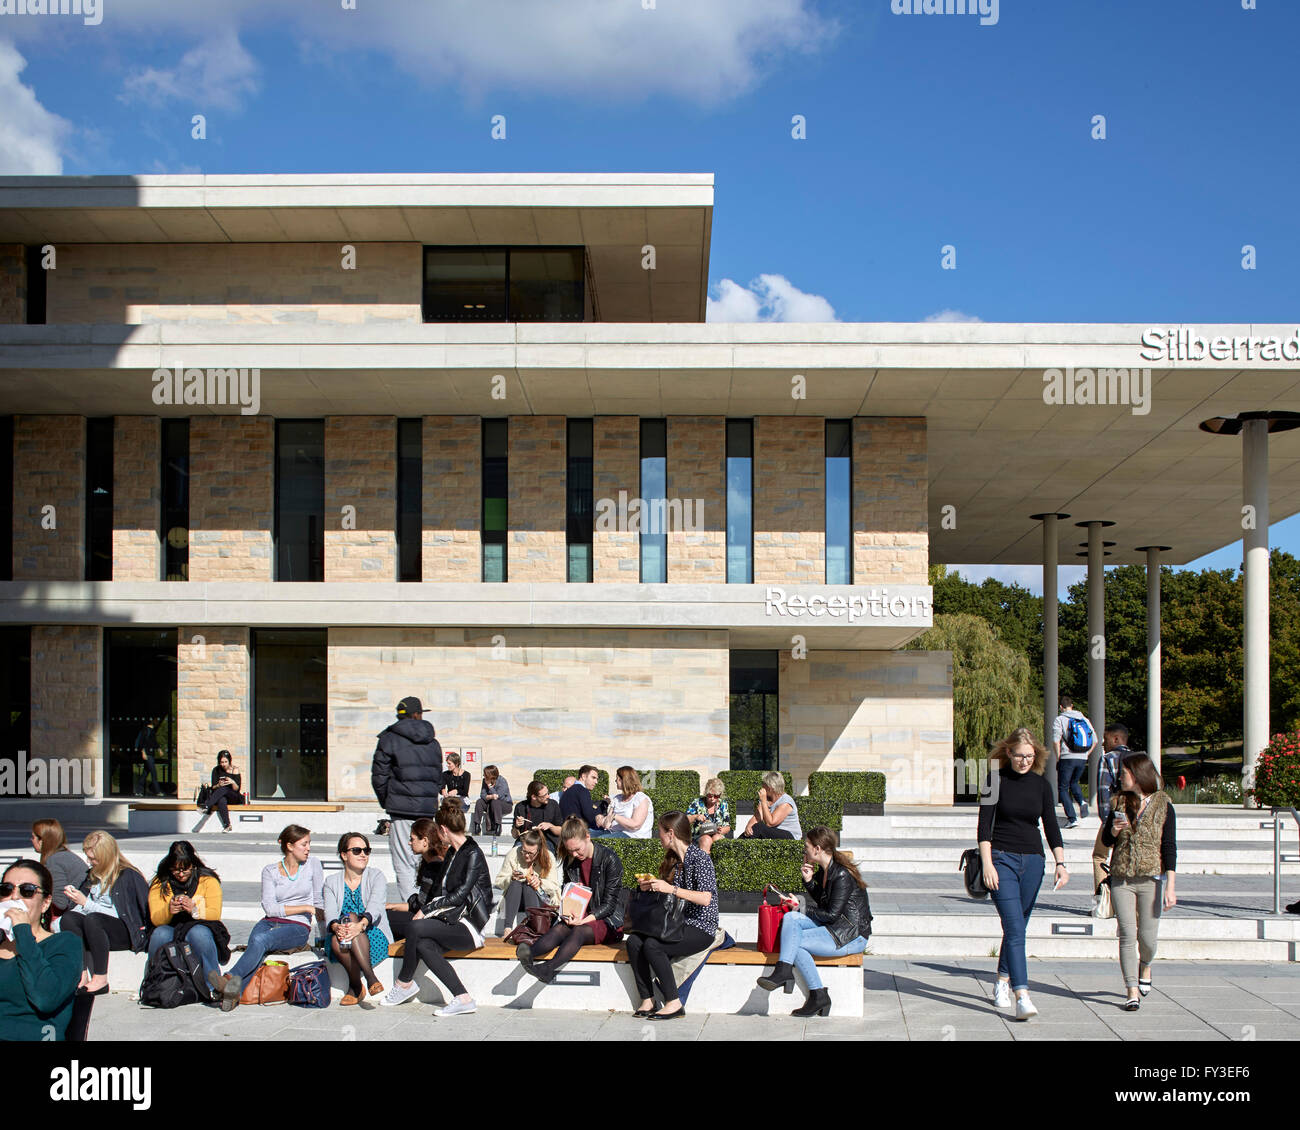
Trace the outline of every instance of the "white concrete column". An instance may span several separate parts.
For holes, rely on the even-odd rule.
[[[1099,743],[1103,735],[1106,720],[1105,703],[1105,632],[1104,609],[1104,559],[1107,543],[1103,543],[1102,532],[1103,527],[1114,526],[1113,522],[1095,520],[1076,524],[1088,530],[1087,552],[1088,688],[1089,717]],[[1095,750],[1088,760],[1089,793],[1095,807],[1097,792],[1097,774],[1100,756]]]
[[[1147,739],[1146,750],[1158,773],[1161,772],[1162,750],[1161,721],[1161,577],[1159,555],[1170,548],[1166,546],[1143,546],[1138,549],[1146,552],[1147,590],[1147,641],[1148,663],[1147,698]]]
[[[1045,774],[1055,796],[1056,785],[1056,758],[1052,746],[1052,731],[1059,704],[1059,620],[1058,587],[1059,543],[1058,520],[1068,518],[1069,514],[1051,513],[1031,514],[1032,519],[1041,521],[1043,525],[1043,638],[1044,648],[1043,671],[1043,740],[1049,754]]]
[[[1243,782],[1245,788],[1253,787],[1256,758],[1269,741],[1270,699],[1269,587],[1270,583],[1269,540],[1268,455],[1269,422],[1263,418],[1244,421],[1242,432],[1243,444],[1244,658],[1244,749]]]

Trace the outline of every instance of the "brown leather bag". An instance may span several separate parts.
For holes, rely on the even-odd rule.
[[[529,907],[525,909],[526,919],[507,935],[503,941],[513,945],[525,944],[530,945],[540,939],[552,926],[558,915],[558,911],[552,907]]]
[[[274,1005],[286,1003],[289,972],[288,966],[284,964],[272,964],[264,963],[255,970],[244,987],[239,1002],[245,1005]]]

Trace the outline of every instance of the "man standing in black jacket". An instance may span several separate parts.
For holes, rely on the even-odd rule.
[[[412,823],[417,819],[436,816],[441,801],[443,753],[432,725],[422,720],[422,704],[417,697],[405,697],[397,706],[397,721],[380,733],[372,764],[372,786],[380,805],[388,812],[390,849],[397,885],[402,899],[407,899],[415,892],[418,861],[411,850],[409,840]]]

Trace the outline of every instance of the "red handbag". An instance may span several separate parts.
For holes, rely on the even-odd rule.
[[[780,948],[780,936],[782,921],[786,913],[797,907],[797,903],[789,896],[770,886],[764,888],[764,902],[758,907],[758,932],[757,951],[768,955],[778,953]]]

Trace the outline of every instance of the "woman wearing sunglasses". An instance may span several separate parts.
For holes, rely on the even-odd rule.
[[[64,1040],[82,972],[82,951],[79,937],[69,933],[51,933],[47,929],[53,883],[49,870],[36,860],[20,859],[5,869],[0,885],[0,1040],[41,1041]]]
[[[189,841],[181,840],[172,843],[166,856],[160,861],[157,872],[149,888],[149,911],[153,927],[148,944],[149,957],[170,942],[187,942],[198,957],[208,983],[213,984],[222,962],[230,960],[229,932],[222,922],[222,890],[218,874],[200,859]]]
[[[388,882],[380,868],[369,868],[371,849],[367,836],[351,831],[340,838],[337,849],[345,870],[331,873],[325,880],[323,889],[327,929],[330,935],[330,952],[347,973],[350,988],[340,1004],[354,1005],[365,999],[367,991],[376,998],[385,991],[374,972],[374,966],[387,958],[390,932],[385,913]]]

